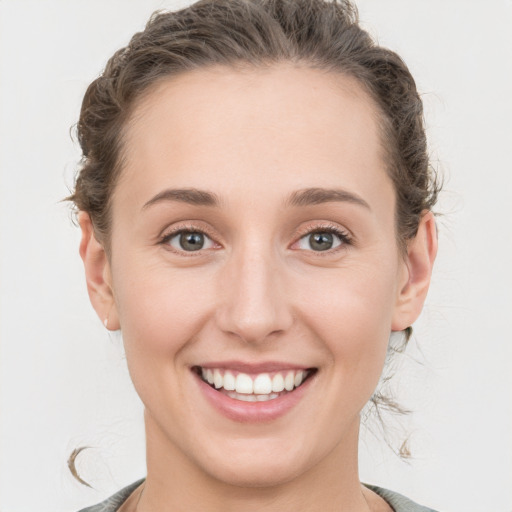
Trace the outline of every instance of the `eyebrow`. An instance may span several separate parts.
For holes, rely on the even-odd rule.
[[[316,205],[328,202],[346,202],[359,205],[364,207],[370,209],[369,204],[363,199],[354,193],[341,189],[312,188],[308,188],[293,192],[286,201],[284,205],[296,207]],[[221,201],[217,195],[208,191],[191,188],[186,188],[182,189],[167,189],[159,193],[144,204],[143,210],[153,205],[161,202],[176,201],[198,206],[218,207]]]
[[[346,202],[359,205],[371,210],[369,204],[359,196],[353,193],[343,189],[310,188],[306,188],[292,193],[286,204],[290,206],[304,206],[315,205],[330,202]]]
[[[141,210],[143,210],[157,203],[171,201],[176,201],[198,206],[203,206],[218,207],[220,203],[219,198],[214,194],[210,192],[193,188],[186,188],[184,189],[167,189],[159,193],[145,203]]]

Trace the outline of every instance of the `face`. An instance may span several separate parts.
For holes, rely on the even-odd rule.
[[[352,79],[315,70],[283,65],[271,69],[237,71],[219,68],[188,73],[158,85],[138,106],[126,131],[124,168],[113,197],[112,252],[104,274],[114,297],[107,316],[121,327],[131,378],[145,406],[149,453],[177,453],[195,470],[225,482],[256,485],[285,482],[342,457],[352,461],[357,451],[358,415],[379,382],[391,330],[400,328],[400,297],[409,278],[408,267],[398,250],[395,233],[395,192],[386,172],[374,105]]]

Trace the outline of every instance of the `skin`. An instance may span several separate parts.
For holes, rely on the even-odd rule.
[[[417,319],[425,300],[437,247],[433,214],[424,211],[416,238],[408,242],[406,255],[398,250],[395,231],[395,193],[386,169],[374,103],[352,79],[303,67],[281,64],[267,69],[234,70],[222,68],[194,71],[162,82],[141,100],[126,128],[125,165],[112,202],[111,254],[107,255],[95,237],[88,214],[82,211],[79,218],[83,236],[81,247],[91,302],[110,330],[122,330],[130,376],[145,406],[148,476],[137,510],[280,511],[391,510],[387,504],[359,483],[357,457],[359,414],[377,385],[383,366],[390,332],[405,329]],[[257,424],[235,422],[221,414],[203,397],[190,366],[233,359],[250,362],[282,361],[319,369],[298,404],[279,419]],[[367,204],[343,200],[291,206],[289,196],[306,188],[343,189]],[[210,192],[219,198],[219,206],[197,205],[165,199],[143,206],[164,190],[192,188]],[[161,236],[176,228],[207,232],[210,242],[192,255],[179,248],[178,239],[162,244]],[[308,234],[324,230],[334,226],[352,239],[326,251],[313,251]],[[134,510],[140,488],[122,510]]]

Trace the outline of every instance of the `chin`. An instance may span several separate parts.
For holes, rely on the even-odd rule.
[[[227,485],[239,487],[254,488],[275,487],[286,483],[294,479],[300,472],[296,466],[292,465],[288,462],[277,462],[272,459],[263,461],[258,461],[250,460],[233,462],[232,460],[227,464],[217,464],[213,467],[206,468],[211,477]]]
[[[310,461],[307,456],[307,449],[298,447],[297,443],[289,444],[278,439],[263,439],[255,440],[242,439],[228,446],[221,446],[217,445],[217,449],[202,450],[200,460],[196,459],[196,463],[211,477],[228,485],[240,487],[249,487],[256,488],[276,486],[287,483],[308,470],[315,463]]]

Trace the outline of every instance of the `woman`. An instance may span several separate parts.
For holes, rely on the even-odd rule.
[[[103,74],[90,85],[84,98],[78,129],[84,159],[71,200],[75,203],[82,232],[81,251],[91,303],[107,329],[122,331],[130,375],[146,410],[147,478],[124,489],[103,504],[87,509],[129,512],[189,510],[408,511],[428,510],[393,492],[359,483],[357,447],[361,410],[374,395],[384,364],[392,331],[408,336],[425,300],[437,247],[436,227],[432,210],[439,189],[428,163],[421,102],[408,69],[396,54],[375,45],[358,24],[354,8],[348,2],[328,3],[317,0],[228,1],[206,0],[181,11],[154,15],[144,31],[111,58]]]

